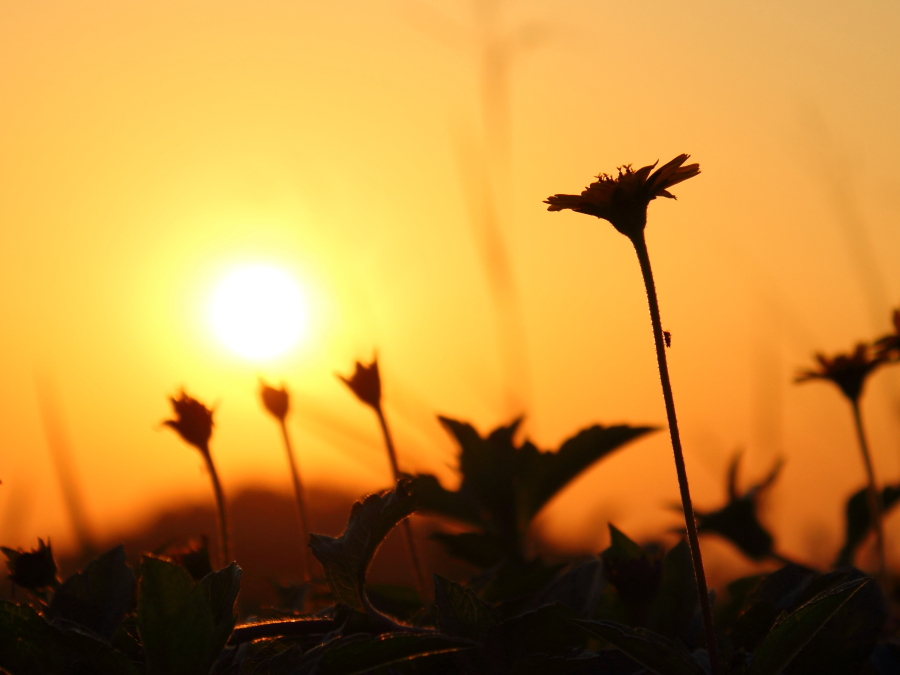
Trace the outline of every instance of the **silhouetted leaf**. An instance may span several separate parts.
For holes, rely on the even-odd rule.
[[[742,649],[749,653],[754,652],[780,615],[794,606],[816,574],[813,570],[797,565],[787,565],[765,577],[750,595],[747,608],[735,622],[730,633],[730,637],[736,649]]]
[[[747,675],[771,675],[775,673],[781,673],[813,637],[851,596],[858,591],[865,580],[853,580],[819,595],[778,621],[757,649]]]
[[[484,650],[479,653],[479,661],[491,665],[484,672],[502,672],[510,664],[530,655],[539,654],[555,655],[569,653],[572,649],[586,649],[588,636],[587,632],[574,626],[568,620],[574,617],[574,613],[569,609],[560,605],[550,605],[509,618],[490,630]]]
[[[622,425],[607,427],[595,425],[581,431],[562,443],[557,452],[542,452],[530,444],[524,444],[520,452],[519,461],[522,468],[517,483],[522,492],[520,509],[525,523],[530,522],[543,506],[570,482],[593,464],[629,442],[655,429],[651,427],[633,427]]]
[[[483,641],[488,631],[499,622],[498,611],[485,602],[474,592],[439,575],[434,574],[434,600],[437,612],[437,625],[442,633],[455,637],[461,637],[480,642]]]
[[[565,565],[564,564],[548,565],[538,558],[525,562],[509,562],[498,565],[491,570],[489,574],[482,575],[479,579],[480,585],[478,589],[485,601],[492,603],[509,603],[515,601],[522,601],[521,608],[526,607],[528,597],[546,587]]]
[[[698,605],[698,593],[689,548],[687,542],[683,540],[667,552],[662,561],[662,570],[658,590],[651,603],[648,614],[648,629],[671,639],[683,637],[689,629]]]
[[[440,532],[435,532],[429,536],[443,545],[450,556],[464,561],[478,568],[485,569],[499,563],[504,557],[504,551],[499,545],[495,537],[486,533],[476,532],[467,532],[456,534],[452,534]]]
[[[31,607],[0,601],[0,668],[14,675],[54,675],[58,673],[101,673],[105,675],[137,675],[137,671],[129,659],[105,643],[75,629],[63,630],[47,624]]]
[[[573,620],[575,624],[608,642],[645,667],[658,675],[705,675],[704,670],[691,657],[683,646],[655,633],[641,629],[634,629],[618,623],[602,621]]]
[[[206,675],[222,651],[234,625],[233,605],[241,570],[233,563],[196,584],[185,569],[168,561],[144,555],[140,568],[137,623],[147,658],[149,675]]]
[[[855,493],[848,499],[845,509],[845,541],[834,566],[852,566],[855,553],[871,530],[871,521],[868,504],[867,491],[864,487]],[[882,506],[883,516],[887,515],[889,511],[900,503],[900,485],[894,486],[887,485],[882,490]]]
[[[408,479],[401,479],[393,490],[371,495],[354,504],[344,533],[338,538],[315,534],[310,536],[310,546],[323,567],[327,581],[337,602],[343,603],[357,610],[365,610],[369,605],[364,589],[366,572],[377,549],[393,527],[418,508],[418,496],[414,490],[415,482]]]
[[[888,617],[886,602],[878,583],[864,583],[871,579],[856,569],[844,569],[815,578],[804,592],[803,600],[813,598],[841,584],[856,581],[864,584],[838,610],[792,662],[787,671],[794,674],[813,673],[820,675],[841,675],[858,672],[869,658]]]
[[[560,604],[570,608],[581,618],[591,618],[601,595],[606,587],[607,582],[603,570],[603,564],[601,558],[593,558],[588,560],[572,565],[551,581],[549,585],[541,592],[535,596],[533,606],[538,607],[547,604]]]
[[[419,493],[423,509],[466,523],[478,526],[485,526],[476,502],[465,495],[461,492],[446,490],[432,474],[420,474],[415,477],[419,484],[417,489]]]
[[[459,466],[462,479],[458,492],[443,489],[432,476],[427,476],[422,498],[422,507],[427,510],[482,527],[487,535],[495,539],[497,548],[510,560],[523,560],[525,536],[531,521],[544,505],[577,476],[592,464],[628,442],[650,431],[649,427],[614,426],[606,428],[596,425],[565,441],[557,452],[543,452],[527,441],[517,447],[513,439],[521,420],[496,429],[484,438],[469,424],[440,416],[442,423],[454,437],[460,447]]]
[[[779,461],[764,479],[750,488],[746,493],[740,494],[737,489],[737,477],[741,454],[736,454],[729,468],[728,485],[729,501],[722,509],[709,513],[696,512],[699,532],[714,533],[730,541],[752,560],[760,560],[773,555],[773,538],[758,519],[758,500],[764,491],[769,488],[777,477],[782,465]]]
[[[379,635],[357,634],[337,638],[311,650],[303,657],[302,664],[307,667],[315,665],[314,669],[307,671],[316,675],[357,675],[392,664],[471,648],[475,645],[471,641],[434,634],[387,633]]]
[[[0,601],[0,667],[14,675],[27,675],[40,673],[63,672],[65,664],[64,657],[55,649],[53,629],[29,606]]]
[[[135,594],[135,580],[132,572],[125,563],[125,554],[122,546],[118,546],[87,565],[83,571],[70,577],[57,589],[47,610],[47,617],[52,620],[61,620],[81,625],[108,640],[134,602]]]
[[[661,555],[651,555],[610,523],[611,545],[600,554],[603,564],[606,578],[615,589],[628,615],[629,622],[642,623],[647,610],[659,587],[662,571]]]

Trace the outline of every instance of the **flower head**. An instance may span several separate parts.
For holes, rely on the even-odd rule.
[[[213,427],[213,411],[197,400],[189,396],[182,390],[178,398],[169,397],[176,416],[176,420],[167,420],[162,423],[172,428],[181,436],[184,441],[193,446],[205,454],[209,452],[209,442]]]
[[[885,363],[885,359],[880,355],[874,355],[869,345],[860,342],[851,354],[838,354],[833,357],[827,357],[819,352],[815,357],[819,364],[819,368],[814,370],[807,370],[799,372],[795,380],[799,383],[815,379],[821,379],[830,381],[837,385],[848,399],[852,402],[857,402],[861,394],[866,379],[876,368]]]
[[[39,547],[28,552],[19,549],[1,548],[7,559],[7,567],[10,573],[9,578],[18,585],[30,591],[38,591],[58,584],[56,576],[57,568],[49,541],[46,545],[39,538]]]
[[[338,376],[353,392],[358,398],[362,402],[376,410],[380,408],[381,403],[381,385],[377,357],[367,366],[357,360],[354,374],[349,378]]]
[[[657,162],[634,171],[630,165],[619,166],[617,176],[602,174],[579,195],[556,194],[545,200],[549,211],[571,210],[608,220],[619,232],[631,238],[641,233],[646,225],[646,212],[649,202],[658,197],[676,198],[667,189],[700,173],[699,164],[683,165],[690,156],[683,153],[653,172]]]
[[[895,361],[900,360],[900,309],[894,309],[892,318],[894,329],[894,333],[885,336],[876,341],[875,345],[878,351],[878,355],[885,360]]]
[[[279,390],[261,381],[260,395],[264,406],[268,412],[280,421],[284,421],[289,410],[289,395],[284,383]]]

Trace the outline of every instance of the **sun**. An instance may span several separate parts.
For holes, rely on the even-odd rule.
[[[209,307],[209,314],[213,332],[221,343],[236,355],[252,360],[266,360],[285,354],[298,344],[307,329],[307,307],[299,286],[293,276],[283,269],[271,265],[257,264],[236,268],[223,277],[214,290]]]

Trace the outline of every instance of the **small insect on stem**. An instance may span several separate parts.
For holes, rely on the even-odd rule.
[[[671,333],[667,331],[663,331],[663,335],[665,343],[666,348],[671,348]]]

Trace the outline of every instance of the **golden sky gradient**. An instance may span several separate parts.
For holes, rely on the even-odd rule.
[[[176,499],[210,500],[200,457],[159,424],[171,414],[166,397],[182,388],[217,408],[213,448],[228,494],[259,482],[290,490],[276,427],[257,403],[257,376],[287,382],[295,397],[291,425],[302,470],[309,484],[340,484],[357,493],[387,486],[390,474],[373,418],[334,377],[377,349],[403,469],[452,477],[453,448],[434,413],[472,420],[483,432],[526,411],[525,431],[544,448],[595,422],[664,424],[664,417],[641,278],[630,243],[605,222],[569,212],[548,214],[542,200],[552,193],[580,191],[596,173],[690,153],[703,172],[651,205],[648,238],[660,291],[664,327],[674,335],[670,362],[697,508],[719,506],[729,457],[742,447],[748,480],[762,475],[779,455],[788,463],[769,500],[768,516],[782,551],[803,561],[824,562],[839,546],[844,498],[864,483],[848,410],[834,387],[791,384],[817,350],[835,352],[888,331],[890,309],[900,302],[900,126],[900,5],[892,1],[768,0],[753,2],[411,0],[342,3],[218,0],[153,2],[1,0],[0,5],[0,441],[0,542],[29,547],[41,535],[63,548],[74,541],[51,463],[42,415],[55,398],[92,527],[99,533],[120,533]],[[634,536],[654,536],[677,524],[677,488],[666,434],[658,432],[605,462],[548,508],[541,521],[569,541],[600,548],[608,518]],[[278,265],[294,273],[309,301],[310,333],[300,349],[261,365],[230,355],[210,336],[207,308],[216,280],[236,265]],[[864,402],[879,480],[900,480],[900,376],[886,371],[875,378]],[[489,258],[507,261],[516,311],[498,325]],[[489,209],[494,208],[501,249],[486,244]],[[888,543],[900,542],[900,522],[892,518]],[[505,338],[519,324],[520,344]]]

